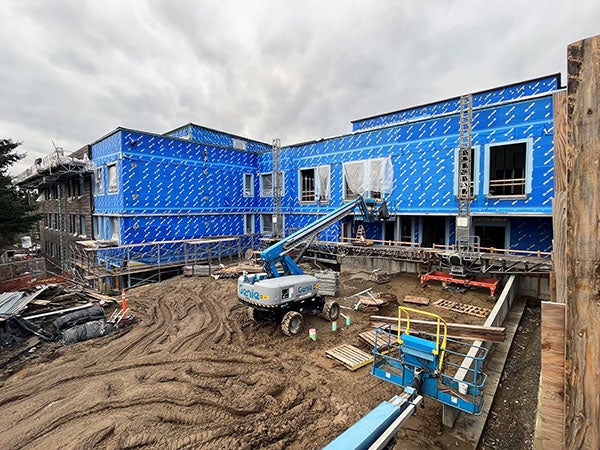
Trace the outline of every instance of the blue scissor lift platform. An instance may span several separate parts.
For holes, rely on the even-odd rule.
[[[399,325],[403,316],[406,316],[406,327],[403,333],[399,328],[397,338],[389,330],[381,329],[376,330],[376,337],[372,375],[402,387],[410,386],[416,389],[420,394],[474,415],[480,415],[483,405],[483,389],[486,378],[483,370],[487,349],[460,341],[447,338],[445,321],[438,315],[408,308],[399,307]],[[430,335],[421,334],[417,336],[410,334],[410,312],[432,316],[437,320],[437,333]],[[382,348],[380,339],[386,339],[388,350],[384,353],[376,349]],[[456,377],[461,370],[464,376]]]

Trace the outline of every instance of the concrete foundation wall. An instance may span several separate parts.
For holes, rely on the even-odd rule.
[[[381,269],[391,274],[396,273],[419,273],[419,268],[417,263],[401,261],[396,261],[390,258],[385,258],[365,256],[345,256],[340,258],[342,272],[344,271],[344,267],[359,269],[366,272],[370,272],[376,269]]]
[[[550,300],[550,286],[549,277],[535,276],[519,276],[519,289],[518,294],[521,295],[547,301]]]

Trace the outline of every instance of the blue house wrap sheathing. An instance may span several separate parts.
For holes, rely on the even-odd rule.
[[[193,124],[188,124],[162,135],[120,128],[92,144],[92,159],[95,164],[94,225],[96,239],[114,239],[121,245],[216,236],[271,233],[273,211],[272,178],[273,164],[271,145]],[[386,169],[389,176],[385,185],[372,184],[369,194],[386,198],[392,221],[383,223],[361,224],[351,216],[322,233],[321,238],[331,240],[355,236],[359,224],[364,226],[367,238],[420,243],[424,246],[454,243],[455,218],[457,213],[459,97],[354,121],[352,133],[283,147],[281,151],[284,228],[287,232],[305,226],[317,217],[338,207],[351,196],[353,183],[360,179],[369,183]],[[471,209],[475,234],[480,236],[482,246],[527,250],[551,251],[554,165],[553,138],[553,95],[560,87],[560,75],[552,75],[473,94],[473,198]]]

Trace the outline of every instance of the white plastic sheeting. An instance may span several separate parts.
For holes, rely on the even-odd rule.
[[[321,165],[316,168],[315,173],[316,176],[315,191],[316,198],[321,202],[325,202],[329,200],[330,196],[330,165]]]
[[[118,191],[118,187],[117,166],[114,164],[107,166],[108,174],[108,192],[113,193]]]
[[[349,189],[355,194],[364,195],[369,192],[380,192],[382,195],[391,194],[393,189],[394,177],[393,167],[391,157],[381,158],[358,161],[348,162],[343,164],[346,183]]]

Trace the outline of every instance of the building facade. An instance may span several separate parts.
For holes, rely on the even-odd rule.
[[[93,233],[92,221],[93,205],[91,148],[86,146],[66,156],[61,148],[44,158],[38,159],[33,167],[19,175],[16,182],[21,188],[38,191],[38,212],[43,216],[39,228],[39,243],[41,251],[49,263],[49,269],[53,272],[65,272],[71,270],[71,243],[78,241],[92,239]]]
[[[458,204],[459,97],[352,121],[353,130],[347,134],[283,147],[275,153],[269,144],[192,124],[161,134],[118,128],[90,145],[89,150],[94,169],[91,177],[83,179],[80,189],[93,197],[93,218],[78,219],[52,217],[59,205],[51,184],[40,184],[48,212],[44,227],[49,236],[55,227],[67,233],[78,234],[118,247],[225,236],[270,235],[274,230],[274,219],[280,220],[285,234],[300,228],[359,194],[386,200],[391,219],[387,222],[363,223],[351,216],[323,231],[321,239],[338,241],[344,237],[355,237],[360,225],[368,239],[403,242],[424,247],[453,244]],[[513,250],[550,251],[552,246],[552,208],[554,169],[553,134],[553,94],[561,89],[559,73],[472,94],[472,214],[474,235],[479,236],[481,247]],[[275,189],[281,179],[281,192]],[[110,256],[103,261],[110,266]]]

